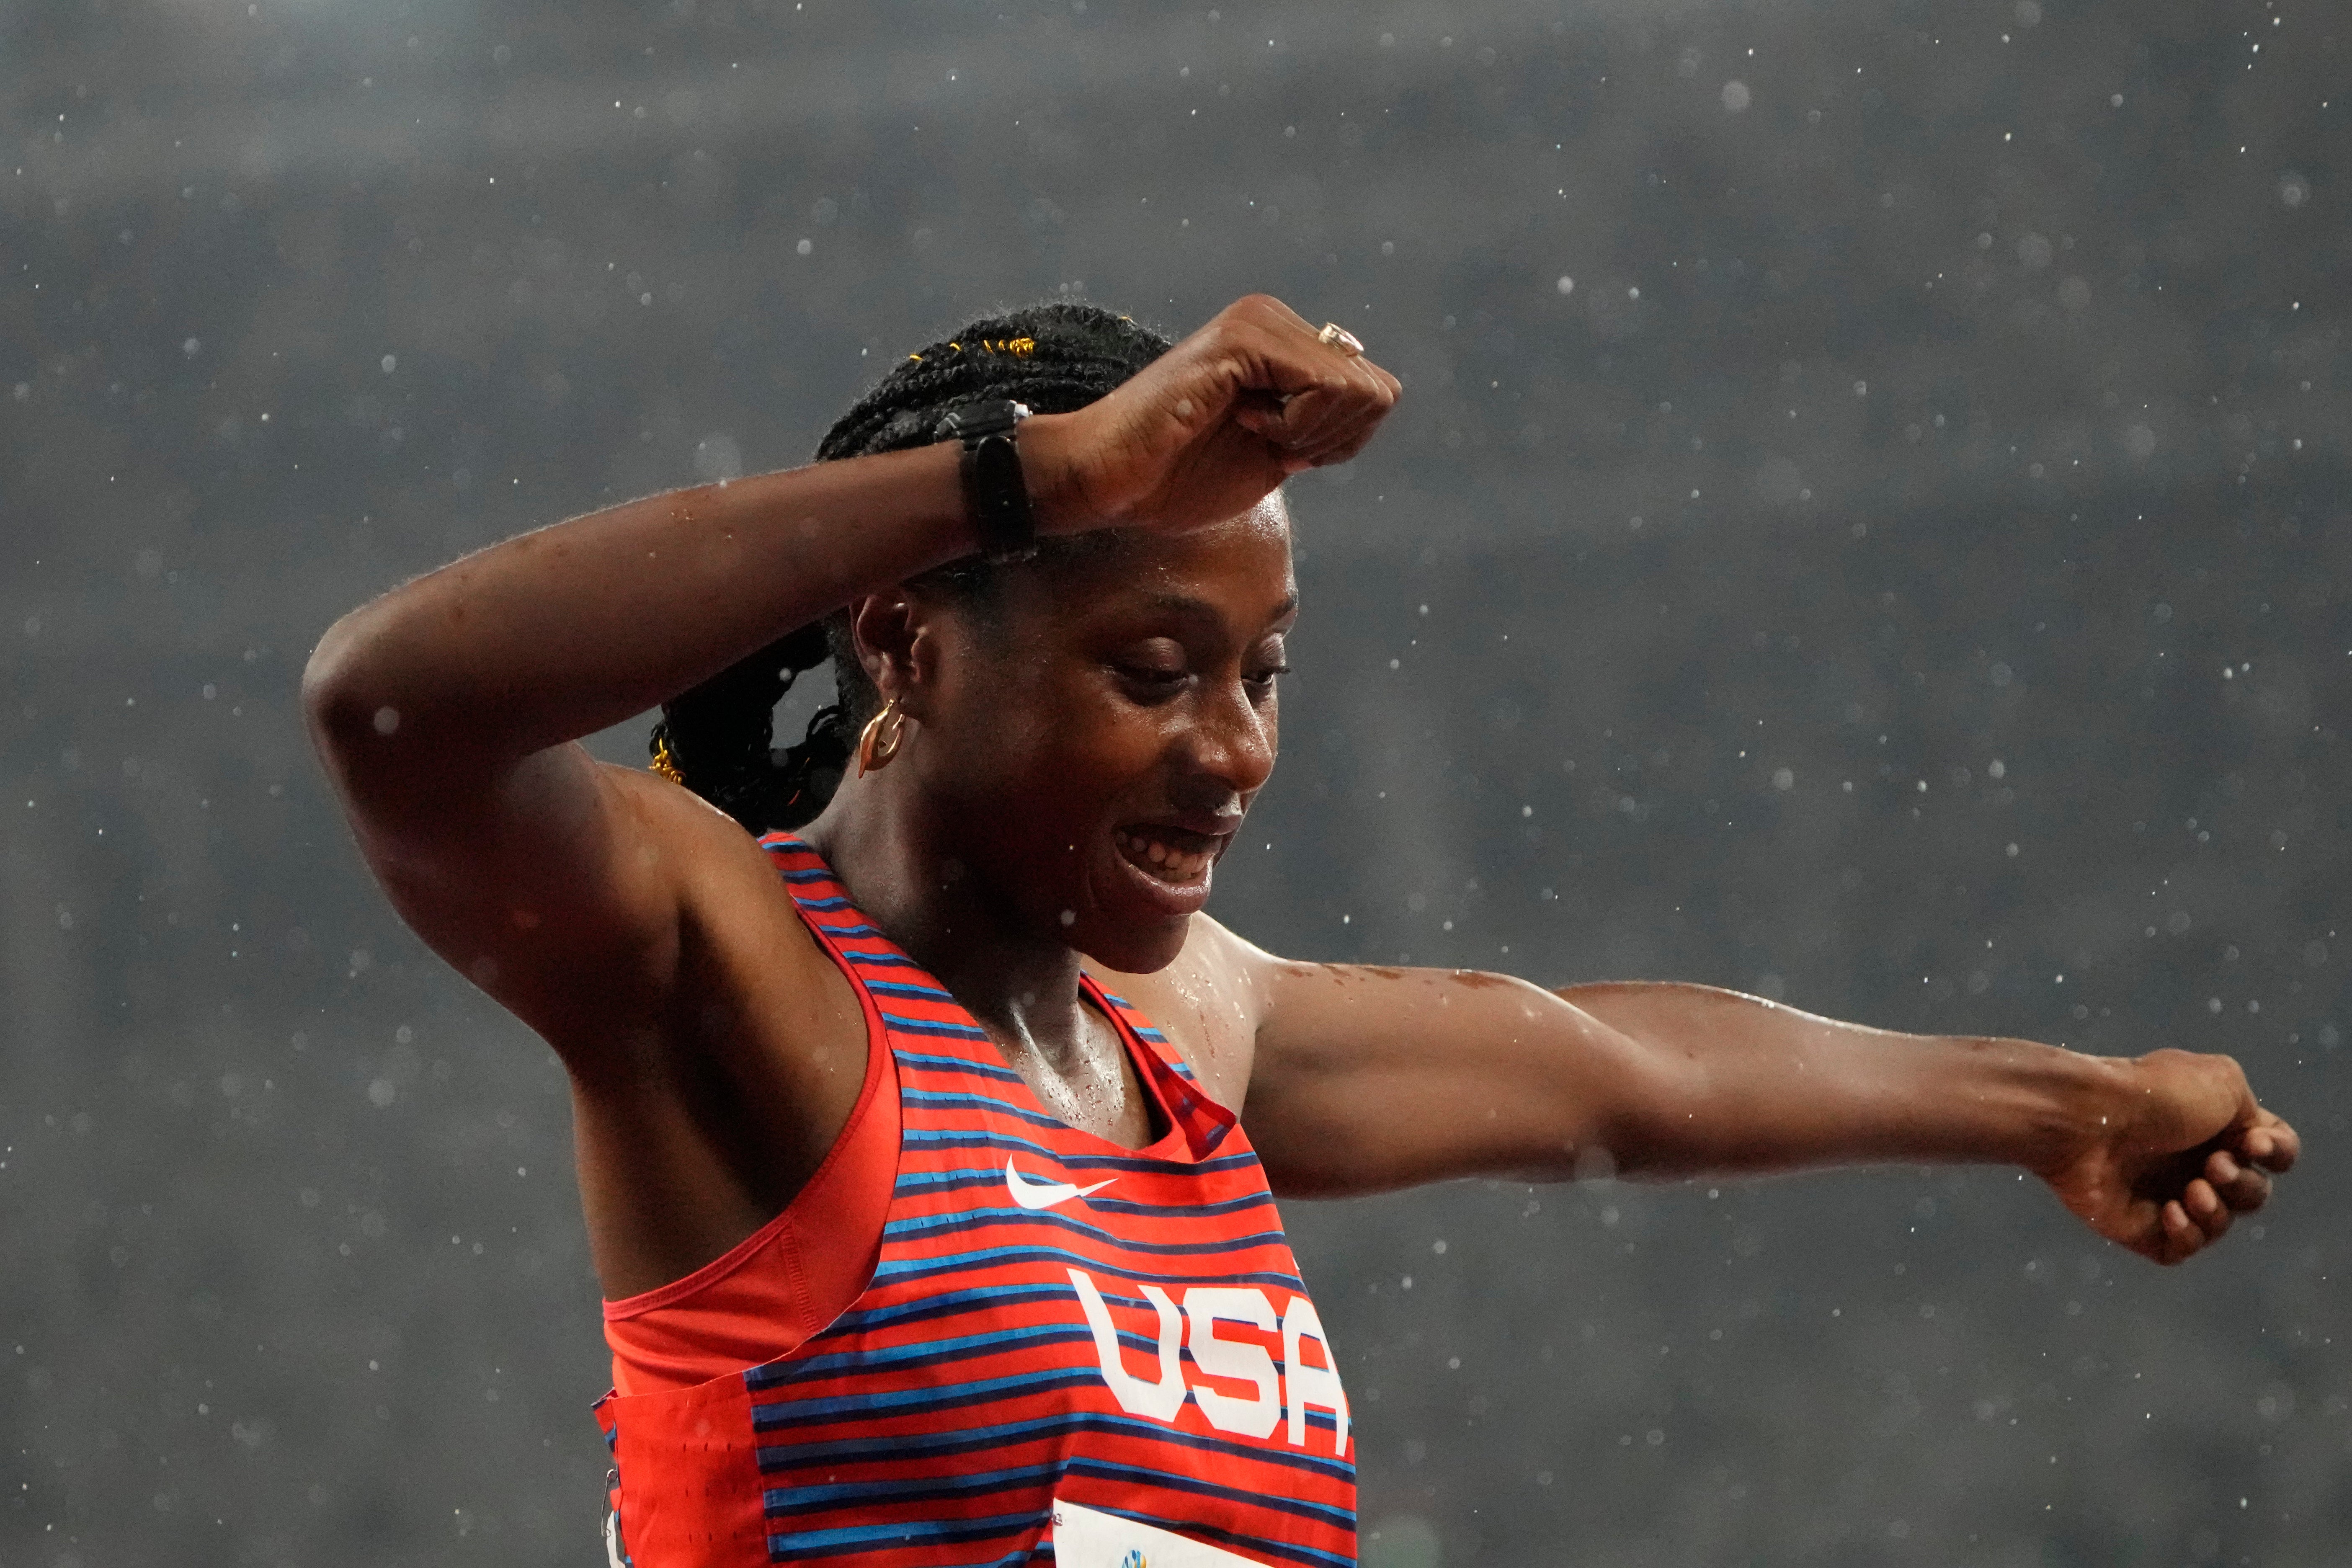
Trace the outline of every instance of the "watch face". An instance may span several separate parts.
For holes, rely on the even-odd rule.
[[[960,437],[968,443],[1011,431],[1019,419],[1029,416],[1032,411],[1025,405],[1015,401],[998,399],[964,405],[943,416],[935,427],[932,439],[936,441]]]

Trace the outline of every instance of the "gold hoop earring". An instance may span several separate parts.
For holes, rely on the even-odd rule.
[[[857,751],[858,777],[886,766],[896,757],[903,743],[906,732],[906,715],[895,694],[866,724],[860,734]],[[887,738],[883,732],[886,720],[889,721]]]

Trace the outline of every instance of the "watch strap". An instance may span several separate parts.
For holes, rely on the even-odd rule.
[[[966,509],[980,542],[980,552],[990,563],[1009,563],[1029,559],[1037,552],[1036,532],[1016,443],[1016,426],[1031,412],[1025,405],[1009,399],[993,399],[961,406],[944,415],[934,428],[933,440],[957,439],[961,442],[960,476]]]

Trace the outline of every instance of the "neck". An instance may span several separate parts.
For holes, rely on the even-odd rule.
[[[1058,1067],[1073,1066],[1081,1058],[1086,1035],[1080,1012],[1078,953],[1063,942],[1028,928],[1010,901],[973,874],[909,774],[878,773],[845,779],[834,799],[801,834],[829,863],[861,910],[939,981],[1003,1044],[1033,1049]]]

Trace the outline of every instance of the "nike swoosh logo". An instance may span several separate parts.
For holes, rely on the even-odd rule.
[[[1084,1197],[1112,1184],[1116,1177],[1084,1187],[1073,1184],[1039,1182],[1022,1176],[1009,1157],[1005,1163],[1005,1177],[1009,1190],[1015,1203],[1025,1209],[1045,1210],[1075,1197]]]

